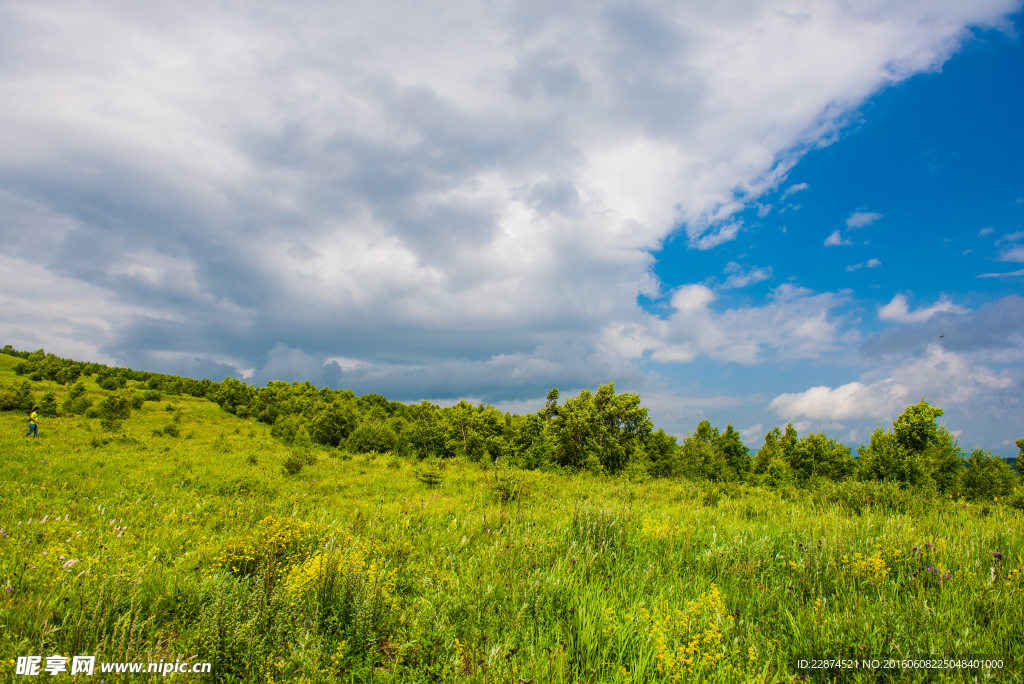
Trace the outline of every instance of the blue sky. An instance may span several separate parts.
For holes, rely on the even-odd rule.
[[[569,394],[607,382],[640,393],[658,425],[682,435],[704,418],[735,425],[755,447],[769,427],[792,420],[802,432],[822,429],[854,446],[922,395],[946,409],[945,421],[965,443],[1010,453],[1024,419],[1024,300],[1019,295],[1024,271],[1024,139],[1019,122],[1024,96],[1021,2],[905,2],[895,6],[753,0],[731,5],[638,2],[378,3],[329,8],[318,3],[179,4],[134,10],[108,1],[35,3],[0,1],[0,239],[0,337],[4,343],[76,357],[198,376],[304,380],[407,400],[482,400],[510,410],[534,410],[552,385]]]

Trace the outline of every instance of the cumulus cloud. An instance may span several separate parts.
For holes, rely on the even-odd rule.
[[[673,311],[666,319],[648,315],[636,323],[615,323],[604,331],[602,347],[623,358],[639,358],[649,353],[651,359],[660,362],[689,362],[700,357],[726,362],[750,365],[769,360],[812,359],[833,352],[856,339],[856,333],[845,328],[843,317],[834,310],[848,302],[848,295],[832,293],[816,293],[808,289],[785,284],[774,289],[767,305],[730,308],[720,312],[710,306],[719,296],[705,285],[691,284],[675,290],[670,301]]]
[[[879,308],[878,317],[881,320],[903,323],[920,323],[926,321],[933,316],[940,313],[965,313],[966,310],[954,304],[947,297],[943,296],[932,306],[926,308],[922,307],[912,312],[909,309],[907,296],[902,294],[896,294],[889,303]]]
[[[986,228],[981,229],[978,234],[978,237],[981,237],[994,233],[994,229],[990,227],[986,227]]]
[[[834,388],[826,386],[813,387],[803,392],[780,394],[769,403],[769,408],[782,418],[789,420],[804,418],[817,421],[871,418],[892,418],[906,406],[924,395],[933,404],[944,406],[956,406],[980,399],[989,404],[994,397],[1012,388],[1013,380],[1007,373],[996,373],[986,366],[973,364],[962,355],[944,349],[937,344],[931,344],[924,355],[912,358],[892,369],[887,377],[867,383],[856,381]]]
[[[864,212],[858,211],[851,214],[851,215],[846,221],[847,228],[854,229],[861,228],[871,224],[881,218],[881,214],[873,212]]]
[[[812,355],[834,347],[838,333],[830,309],[842,296],[782,290],[765,307],[714,312],[705,293],[677,291],[666,321],[645,313],[635,304],[638,292],[657,292],[652,253],[676,230],[696,249],[711,250],[742,234],[738,213],[781,185],[803,151],[828,142],[861,102],[880,89],[941,65],[976,25],[994,26],[1017,5],[1007,0],[912,2],[868,10],[828,0],[790,12],[757,0],[726,8],[700,3],[487,3],[462,0],[437,7],[397,1],[359,5],[185,2],[131,7],[105,0],[40,5],[17,0],[0,5],[0,233],[12,278],[3,278],[5,340],[23,347],[53,339],[62,352],[102,360],[154,360],[183,369],[231,367],[260,379],[308,372],[334,383],[410,381],[413,393],[476,392],[504,384],[532,397],[548,376],[588,383],[599,371],[631,378],[636,366],[615,359],[608,344],[624,330],[641,330],[654,360],[680,360],[700,355],[751,364],[766,354]],[[33,305],[41,311],[31,328],[17,319]],[[516,369],[536,384],[529,390],[509,378]],[[711,326],[706,333],[691,333],[694,321]]]
[[[826,246],[838,246],[851,245],[852,241],[848,239],[844,239],[841,234],[840,230],[837,229],[824,240],[823,245]]]

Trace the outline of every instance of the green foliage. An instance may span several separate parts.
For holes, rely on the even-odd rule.
[[[58,406],[56,394],[52,389],[47,389],[43,394],[39,403],[39,413],[45,417],[56,417],[58,414]]]
[[[93,401],[86,396],[86,389],[83,383],[79,381],[70,388],[61,407],[61,413],[68,415],[84,415],[92,405]]]
[[[343,406],[332,403],[321,408],[310,423],[309,432],[312,439],[316,443],[333,447],[337,447],[349,437],[356,424],[356,415],[352,408],[347,405]]]
[[[976,447],[971,453],[967,461],[966,468],[962,471],[960,479],[960,491],[970,499],[991,500],[997,497],[1006,497],[1012,493],[1017,481],[1017,477],[1012,468],[1000,457]]]
[[[641,446],[654,427],[646,409],[641,407],[639,395],[632,393],[615,394],[613,383],[601,386],[596,394],[584,389],[578,397],[570,399],[557,409],[557,413],[549,423],[557,444],[556,458],[559,465],[570,468],[617,473],[625,467],[635,450]]]
[[[420,482],[430,488],[439,488],[443,485],[444,473],[442,463],[435,457],[421,461],[414,471],[414,477]]]
[[[810,434],[797,442],[788,460],[798,480],[804,482],[815,476],[820,476],[835,480],[840,480],[852,475],[856,469],[856,463],[852,456],[850,447],[843,445],[822,432]]]
[[[386,422],[372,418],[363,421],[352,433],[346,443],[347,450],[353,453],[367,453],[372,452],[385,453],[398,451],[399,445],[398,437]]]
[[[752,465],[749,450],[743,443],[738,432],[729,423],[725,433],[721,433],[717,427],[713,426],[705,419],[700,422],[694,432],[685,437],[682,445],[677,449],[675,473],[693,480],[709,480],[715,482],[731,482],[745,478],[751,471]],[[656,467],[656,472],[664,472]]]
[[[34,403],[34,393],[29,382],[26,379],[19,384],[13,385],[0,385],[0,411],[30,411]]]
[[[958,483],[963,464],[963,454],[954,437],[945,427],[934,424],[943,411],[922,400],[919,404],[910,406],[894,421],[892,431],[886,431],[880,427],[873,431],[868,447],[860,447],[859,470],[862,478],[891,481],[910,486],[932,486],[943,492],[951,491]]]
[[[796,475],[786,458],[775,456],[770,459],[764,469],[764,482],[768,487],[777,488],[794,484],[797,480]]]
[[[300,455],[293,453],[289,453],[284,460],[282,466],[285,473],[289,475],[294,475],[299,473],[306,464],[304,459],[300,457]]]

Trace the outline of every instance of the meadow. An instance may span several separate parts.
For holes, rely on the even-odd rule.
[[[178,395],[145,402],[117,427],[104,429],[98,419],[73,416],[41,419],[38,439],[26,439],[27,419],[17,411],[0,412],[0,672],[6,681],[32,681],[14,674],[18,655],[97,655],[97,661],[211,662],[210,675],[173,675],[177,680],[229,682],[547,682],[1020,681],[1024,673],[1024,555],[1022,512],[999,501],[971,501],[883,482],[819,482],[812,486],[755,487],[742,482],[712,483],[562,470],[523,470],[498,463],[457,458],[429,462],[385,453],[354,454],[316,444],[284,445],[265,424],[230,413],[205,398]],[[888,660],[999,659],[1002,668],[882,669]],[[80,681],[158,681],[158,674],[59,676]],[[799,660],[853,659],[857,668],[800,669]],[[14,381],[15,358],[0,356],[0,379]],[[97,401],[113,393],[83,377],[87,395]],[[66,387],[42,379],[32,388],[66,393]],[[878,659],[877,670],[859,664]]]

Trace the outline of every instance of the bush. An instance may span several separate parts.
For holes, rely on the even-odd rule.
[[[142,391],[141,396],[143,401],[156,402],[160,401],[162,397],[161,391],[150,389]]]
[[[283,473],[289,475],[293,475],[297,474],[301,471],[305,464],[304,460],[295,454],[288,454],[283,463]]]
[[[70,388],[61,407],[61,413],[68,415],[83,415],[89,410],[92,405],[92,401],[85,396],[86,390],[83,383],[78,382]]]
[[[56,394],[52,389],[49,389],[44,392],[39,404],[40,414],[45,417],[56,417],[58,414],[58,408]]]
[[[0,410],[7,411],[15,410],[24,411],[30,411],[34,403],[34,394],[28,381],[23,381],[20,385],[8,386],[0,386]]]
[[[354,453],[364,453],[375,451],[380,453],[395,452],[399,451],[398,439],[395,433],[386,423],[373,420],[363,421],[349,437],[346,443],[347,449]]]
[[[102,401],[97,407],[102,418],[109,420],[123,420],[131,417],[131,409],[129,401],[124,395],[111,395]]]
[[[770,487],[776,488],[790,485],[794,483],[796,478],[793,470],[787,461],[779,457],[773,457],[768,462],[765,470],[764,479],[764,484]]]
[[[430,488],[438,488],[442,485],[444,477],[443,471],[437,458],[432,458],[425,461],[413,472],[417,480]]]
[[[162,429],[162,434],[173,437],[180,437],[180,429],[177,423],[172,422],[166,425]]]
[[[141,395],[137,394],[132,394],[129,399],[129,405],[132,410],[138,410],[142,408],[144,400]]]
[[[1016,480],[1016,475],[1010,466],[1000,457],[976,447],[972,452],[967,462],[967,467],[961,474],[960,481],[961,487],[960,491],[969,498],[988,500],[1009,495],[1013,491]]]
[[[309,432],[313,441],[326,446],[337,447],[349,437],[355,426],[356,420],[355,415],[351,408],[337,405],[332,403],[321,410],[311,422],[309,428]]]

